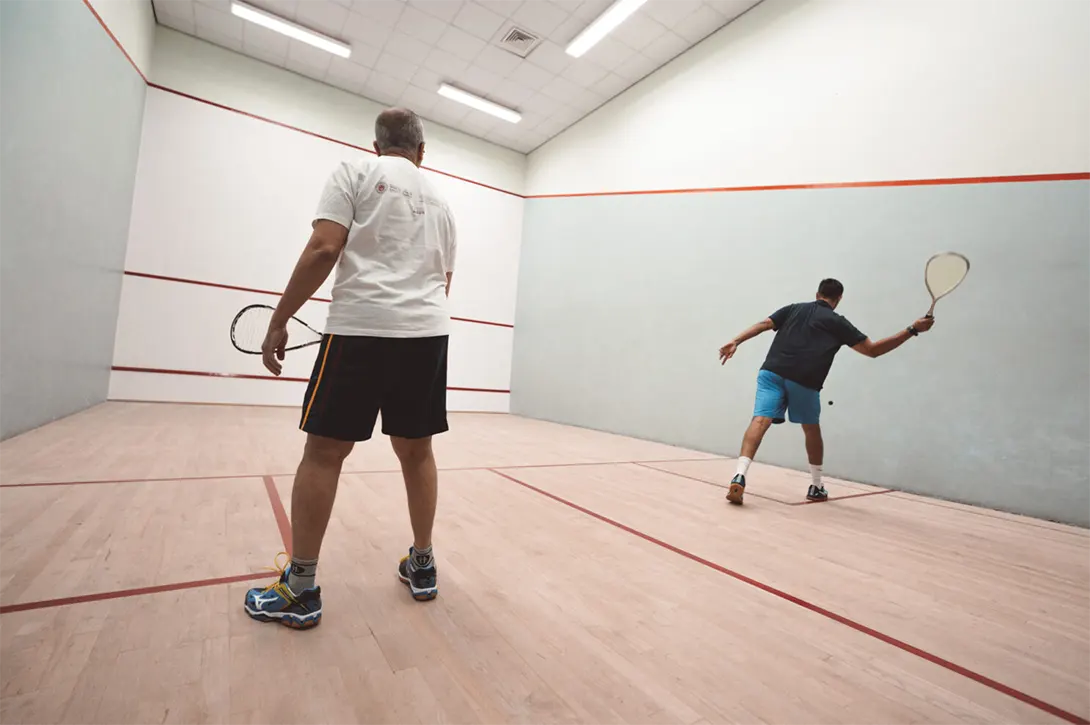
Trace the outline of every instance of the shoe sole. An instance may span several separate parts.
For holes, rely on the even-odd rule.
[[[311,619],[301,620],[293,615],[288,615],[280,614],[280,616],[271,615],[267,613],[253,610],[244,605],[244,609],[249,617],[254,620],[263,623],[278,623],[293,629],[302,630],[311,629],[317,627],[321,620],[321,612]]]
[[[399,570],[398,575],[398,580],[409,588],[412,596],[417,601],[429,601],[435,599],[438,594],[438,588],[418,589],[412,585],[412,581],[403,576]]]
[[[828,500],[828,496],[820,497],[813,497],[807,496],[807,500],[811,502],[823,502]]]
[[[743,505],[744,486],[735,483],[731,483],[726,498],[732,504],[739,505]]]

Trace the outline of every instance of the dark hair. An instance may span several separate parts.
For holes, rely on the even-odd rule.
[[[828,278],[821,281],[818,288],[818,295],[823,298],[831,300],[837,300],[843,295],[844,289],[843,284],[837,280],[832,278]]]

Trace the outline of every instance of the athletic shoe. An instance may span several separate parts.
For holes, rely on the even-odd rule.
[[[745,476],[741,474],[737,474],[731,481],[726,497],[729,502],[736,505],[742,505],[745,486]]]
[[[814,485],[810,485],[806,497],[809,501],[819,502],[820,501],[826,501],[828,498],[828,492],[823,486],[819,487]]]
[[[248,591],[245,598],[244,609],[251,618],[263,622],[276,622],[295,629],[307,629],[315,627],[321,622],[322,608],[320,587],[315,587],[296,594],[288,586],[288,574],[290,567],[290,558],[288,563],[275,569],[281,574],[275,583],[265,588],[253,588]]]
[[[410,554],[401,559],[398,569],[398,577],[401,582],[408,586],[414,599],[418,601],[426,601],[434,599],[438,595],[437,576],[437,570],[433,562],[432,566],[418,569],[413,559],[413,549],[410,547]]]

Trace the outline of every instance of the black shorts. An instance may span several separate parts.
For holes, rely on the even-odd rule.
[[[377,417],[381,411],[383,434],[416,440],[447,431],[446,401],[448,337],[408,338],[385,338],[326,334],[321,342],[303,404],[300,428],[310,434],[346,441],[363,441],[371,438]]]

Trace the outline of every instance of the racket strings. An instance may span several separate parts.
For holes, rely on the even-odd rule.
[[[231,329],[231,340],[238,350],[251,354],[259,354],[275,309],[264,305],[254,305],[244,309],[236,316]],[[293,350],[315,344],[321,340],[321,335],[301,321],[292,316],[287,323],[288,341],[285,350]]]

